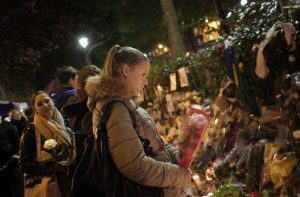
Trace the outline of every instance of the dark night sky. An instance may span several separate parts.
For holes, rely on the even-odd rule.
[[[0,11],[1,15],[0,22],[0,57],[1,61],[0,86],[4,89],[11,92],[13,98],[17,92],[23,95],[32,89],[39,89],[52,79],[57,68],[64,64],[68,64],[77,68],[81,67],[85,64],[84,53],[83,49],[78,45],[78,37],[85,35],[90,38],[91,46],[101,42],[107,41],[92,52],[92,59],[96,65],[101,66],[108,50],[113,44],[129,45],[137,48],[145,52],[151,51],[159,42],[163,41],[167,42],[167,35],[163,25],[159,0],[86,0],[84,1],[74,0],[0,0]],[[215,14],[213,4],[210,0],[200,1],[188,0],[184,1],[174,0],[179,21],[184,21],[187,23],[194,21],[198,18],[207,14]],[[22,76],[22,81],[10,81],[16,76]],[[20,90],[21,86],[26,87]]]

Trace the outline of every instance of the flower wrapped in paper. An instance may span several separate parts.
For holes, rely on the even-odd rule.
[[[49,139],[45,141],[42,149],[49,154],[50,154],[49,157],[50,157],[49,160],[57,162],[61,162],[65,160],[66,160],[68,152],[66,147],[65,147],[61,144],[60,144],[54,139]]]
[[[44,149],[49,150],[49,151],[54,150],[57,145],[58,144],[56,140],[52,139],[47,139],[49,140],[46,140],[43,146]]]
[[[208,127],[210,118],[209,117],[203,110],[195,108],[192,107],[191,111],[190,111],[184,124],[183,130],[183,134],[181,140],[179,152],[179,164],[183,167],[188,170],[193,161],[196,156],[196,154],[200,147],[207,128]]]

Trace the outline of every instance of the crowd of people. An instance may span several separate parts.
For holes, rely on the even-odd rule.
[[[41,196],[45,197],[76,196],[126,196],[133,193],[137,196],[185,196],[185,189],[191,182],[191,172],[178,165],[178,154],[176,148],[163,138],[157,130],[155,123],[145,109],[143,109],[135,99],[148,83],[147,78],[150,67],[149,59],[140,51],[131,47],[122,47],[115,45],[110,50],[102,70],[93,65],[84,66],[78,71],[70,66],[60,67],[57,71],[55,84],[42,91],[35,92],[32,96],[32,115],[25,116],[20,110],[15,109],[10,112],[10,123],[0,119],[0,155],[1,159],[0,168],[1,180],[8,180],[0,188],[0,194],[5,196],[28,197]],[[84,173],[80,172],[84,158],[88,153],[88,143],[93,144],[92,153],[97,155],[97,165],[92,165],[94,174],[88,182],[80,181]],[[104,168],[107,164],[106,158],[112,159],[110,165],[114,166],[112,174],[119,176],[113,180],[123,185],[109,183],[112,177],[108,177]],[[88,165],[92,163],[93,156],[84,162]]]

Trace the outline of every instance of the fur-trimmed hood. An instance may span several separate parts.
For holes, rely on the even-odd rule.
[[[88,106],[90,110],[94,109],[98,100],[101,100],[109,98],[127,99],[128,95],[127,94],[128,92],[125,84],[123,83],[118,79],[111,77],[105,76],[102,74],[101,76],[97,75],[98,76],[93,76],[88,78],[87,81],[85,88],[86,91],[88,96]]]

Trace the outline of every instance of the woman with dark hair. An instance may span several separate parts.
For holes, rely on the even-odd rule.
[[[34,111],[34,119],[25,130],[20,141],[20,163],[21,169],[24,174],[24,184],[25,188],[24,195],[26,197],[53,197],[67,196],[69,195],[63,192],[65,186],[61,180],[65,180],[66,173],[64,169],[65,166],[75,158],[74,149],[72,137],[65,126],[63,118],[59,111],[55,108],[52,100],[46,92],[42,91],[38,91],[32,95],[32,103]]]

